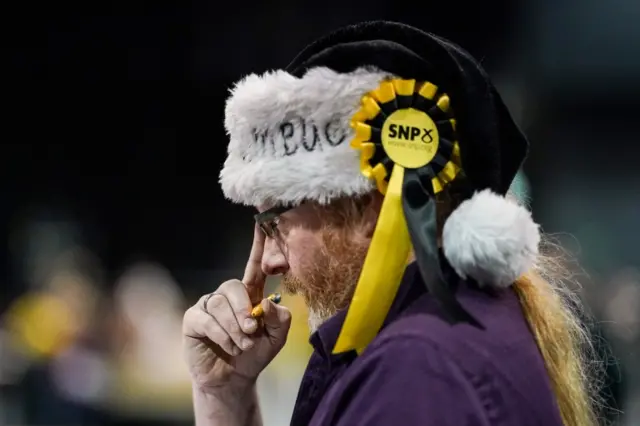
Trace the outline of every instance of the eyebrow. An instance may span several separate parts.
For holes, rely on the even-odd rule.
[[[273,219],[278,216],[291,209],[291,206],[276,206],[254,215],[254,219],[258,224],[266,222]]]

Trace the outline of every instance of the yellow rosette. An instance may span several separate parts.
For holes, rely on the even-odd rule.
[[[456,123],[450,111],[449,97],[430,82],[418,83],[414,80],[393,79],[383,81],[376,89],[363,97],[361,108],[352,118],[351,125],[356,132],[350,146],[360,151],[360,167],[363,175],[376,181],[377,189],[385,196],[376,227],[351,304],[333,352],[338,353],[355,350],[360,354],[380,330],[396,294],[413,245],[417,260],[426,282],[438,281],[424,277],[432,269],[428,264],[438,257],[435,233],[435,205],[430,200],[458,175],[461,169],[460,150],[456,136]],[[419,217],[434,223],[425,227],[425,223]],[[429,290],[439,293],[439,289],[435,286]]]

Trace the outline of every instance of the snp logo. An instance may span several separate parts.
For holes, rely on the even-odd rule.
[[[391,138],[408,140],[415,141],[418,136],[423,143],[429,143],[433,142],[433,137],[431,134],[434,129],[430,129],[422,128],[411,126],[395,124],[390,124],[389,129],[388,136]]]

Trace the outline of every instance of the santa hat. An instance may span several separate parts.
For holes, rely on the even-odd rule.
[[[539,232],[528,211],[504,197],[526,155],[529,145],[480,65],[465,50],[437,36],[399,23],[373,22],[344,27],[307,46],[286,69],[247,76],[235,85],[226,106],[225,126],[231,141],[220,180],[226,198],[247,205],[293,205],[310,200],[325,204],[339,197],[363,195],[377,189],[386,195],[358,285],[334,352],[364,349],[380,329],[398,287],[411,246],[427,288],[440,301],[450,322],[476,322],[455,299],[455,288],[461,280],[472,280],[482,287],[507,287],[532,266],[538,251]],[[438,247],[435,195],[454,184],[465,188],[465,200],[452,212],[443,227],[442,250]]]

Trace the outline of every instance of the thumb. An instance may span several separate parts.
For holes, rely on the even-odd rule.
[[[269,335],[273,336],[274,340],[285,342],[291,323],[291,313],[289,309],[284,306],[276,304],[269,299],[265,299],[261,302],[264,312],[263,317],[263,321],[265,328]]]

